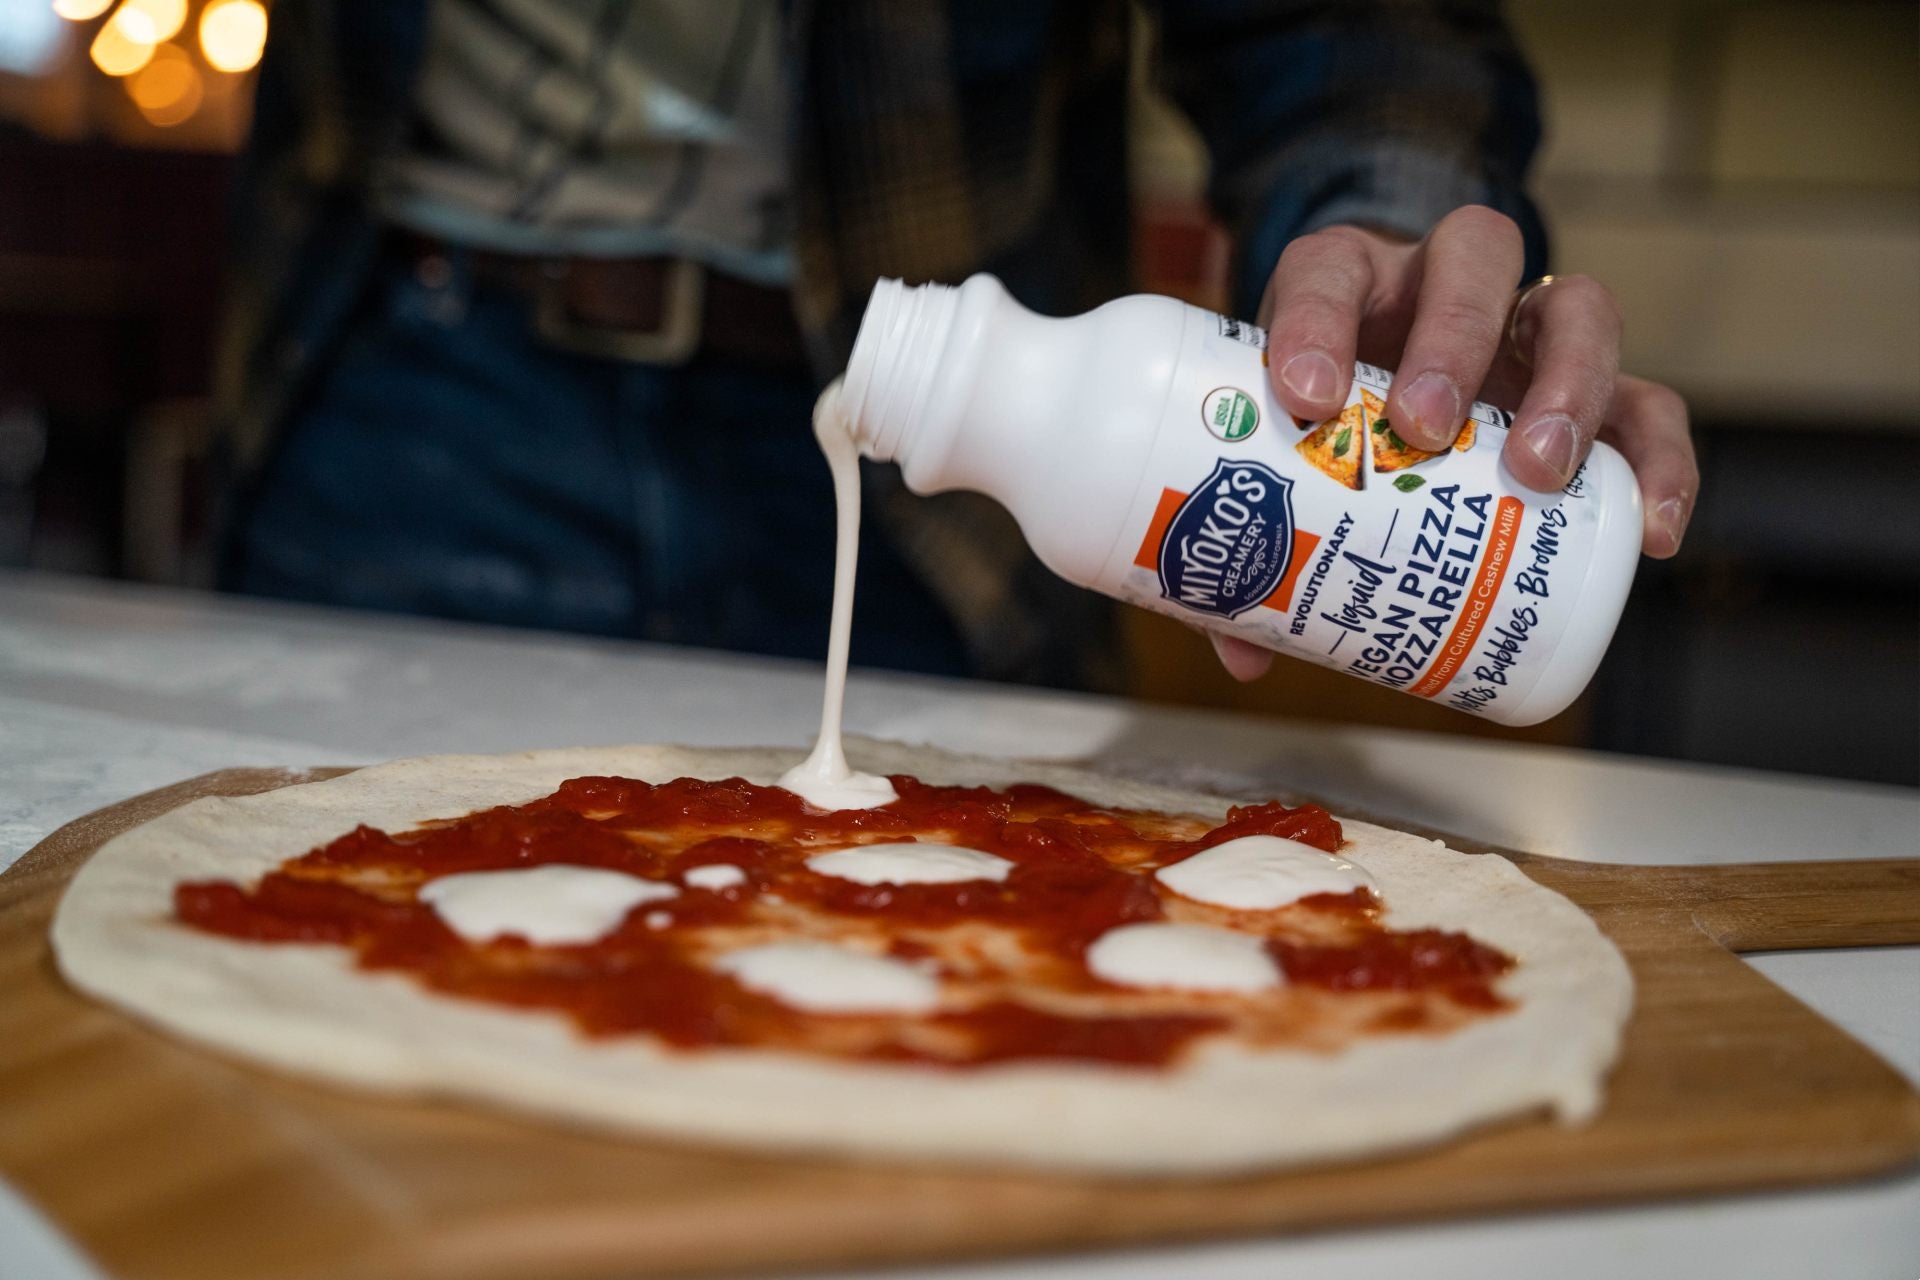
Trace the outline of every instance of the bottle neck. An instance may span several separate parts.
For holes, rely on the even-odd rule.
[[[842,387],[841,398],[859,452],[877,461],[905,461],[927,417],[934,381],[960,305],[959,288],[936,284],[908,286],[898,279],[882,278],[876,283],[860,325]]]

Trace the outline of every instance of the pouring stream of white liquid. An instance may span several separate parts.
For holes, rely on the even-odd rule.
[[[830,466],[836,499],[837,525],[834,586],[821,725],[814,748],[806,760],[783,775],[779,784],[819,810],[876,808],[899,798],[887,778],[852,772],[845,758],[842,741],[842,719],[849,650],[860,521],[860,479],[855,441],[839,403],[840,382],[836,379],[821,393],[813,412],[813,430]]]

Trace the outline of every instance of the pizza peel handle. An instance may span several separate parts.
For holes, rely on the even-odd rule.
[[[1735,952],[1885,945],[1920,945],[1920,860],[1858,861],[1785,864],[1755,864],[1697,869],[1704,894],[1694,917],[1710,935]]]
[[[1706,935],[1731,952],[1907,945],[1920,945],[1920,859],[1893,859],[1774,862],[1672,867],[1636,867],[1567,861],[1524,854],[1509,854],[1533,878],[1575,899],[1589,910],[1616,906],[1644,913],[1652,909],[1681,910]]]
[[[90,814],[48,837],[0,879],[0,969],[10,986],[0,1004],[0,1172],[121,1280],[195,1280],[214,1275],[274,1280],[640,1276],[915,1261],[1361,1224],[1829,1181],[1882,1173],[1920,1158],[1920,1098],[1895,1071],[1729,953],[1728,948],[1915,943],[1920,860],[1695,868],[1619,867],[1513,855],[1529,874],[1581,903],[1623,950],[1636,973],[1639,1001],[1602,1115],[1584,1129],[1521,1122],[1406,1158],[1209,1183],[1120,1183],[762,1157],[660,1143],[612,1140],[471,1108],[376,1098],[274,1076],[157,1033],[66,988],[47,954],[47,926],[64,883],[104,840],[201,795],[246,795],[341,771],[234,770],[205,776]]]

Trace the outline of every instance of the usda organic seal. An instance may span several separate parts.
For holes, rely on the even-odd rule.
[[[1223,441],[1231,443],[1240,441],[1251,435],[1258,425],[1259,417],[1257,405],[1252,397],[1237,388],[1228,386],[1216,388],[1203,399],[1202,412],[1203,421],[1213,435]]]

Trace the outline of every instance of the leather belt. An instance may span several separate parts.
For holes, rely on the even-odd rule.
[[[661,256],[622,258],[550,257],[456,248],[421,236],[406,237],[421,270],[433,259],[463,255],[476,279],[511,290],[530,300],[535,331],[546,345],[601,358],[674,367],[703,354],[778,369],[805,370],[806,351],[789,292],[713,271],[693,260]]]

